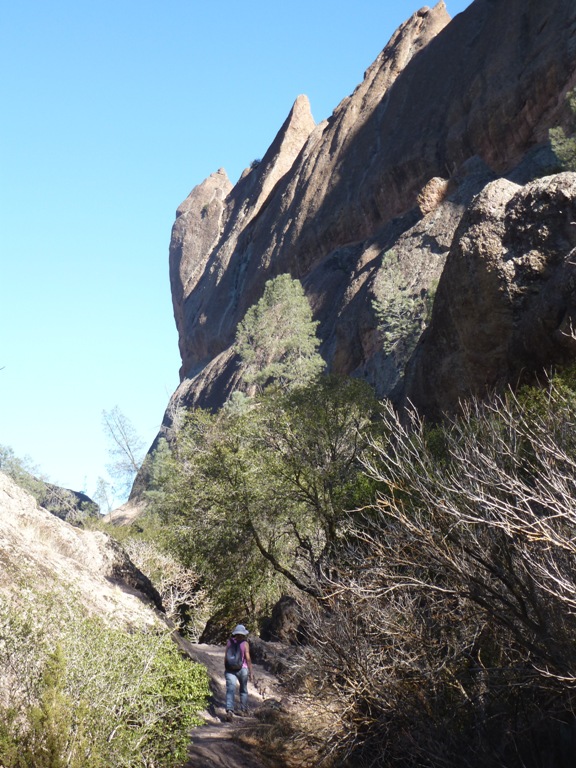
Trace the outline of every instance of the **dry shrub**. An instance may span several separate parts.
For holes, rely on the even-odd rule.
[[[472,403],[460,418],[433,432],[415,416],[407,427],[390,408],[385,416],[388,441],[373,445],[366,472],[381,488],[377,503],[351,516],[345,546],[324,584],[323,600],[307,604],[308,644],[295,651],[290,675],[292,686],[311,707],[303,718],[293,717],[291,741],[297,746],[308,737],[319,753],[316,765],[362,768],[389,766],[433,768],[504,766],[508,768],[561,768],[572,765],[576,738],[576,610],[576,400],[570,391],[554,385],[537,397],[518,400],[511,395],[484,406]]]

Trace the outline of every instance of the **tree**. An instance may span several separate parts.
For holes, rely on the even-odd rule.
[[[253,400],[250,408],[223,408],[217,415],[195,410],[174,445],[172,458],[158,482],[162,492],[156,497],[161,514],[181,524],[181,547],[198,571],[206,576],[207,586],[223,605],[230,599],[237,607],[239,595],[246,596],[246,615],[262,615],[284,589],[319,597],[319,580],[341,543],[341,530],[349,510],[372,499],[373,488],[362,475],[360,459],[368,439],[378,407],[369,387],[360,381],[322,377],[315,382],[289,392],[271,389]]]
[[[168,450],[166,442],[161,444],[162,449],[152,459],[152,487],[147,493],[151,512],[157,512],[170,533],[167,544],[183,564],[201,574],[203,585],[216,611],[229,609],[245,617],[266,613],[279,597],[278,582],[270,565],[263,562],[246,527],[244,512],[247,503],[252,506],[258,490],[251,480],[247,486],[242,500],[241,487],[250,474],[252,463],[250,420],[246,412],[224,407],[217,415],[198,409],[188,414],[184,424]]]
[[[375,278],[373,287],[375,298],[372,305],[378,320],[378,327],[381,337],[384,351],[386,355],[394,354],[403,356],[407,359],[415,347],[418,340],[429,321],[436,289],[435,283],[424,293],[414,285],[414,276],[409,273],[394,251],[387,251],[383,257],[382,264]]]
[[[94,500],[98,506],[101,514],[104,515],[108,514],[112,511],[114,503],[114,494],[113,489],[110,483],[100,476],[99,475],[96,485],[96,489],[93,496]]]
[[[313,321],[311,309],[300,282],[287,274],[282,274],[266,283],[262,298],[249,309],[237,329],[236,348],[242,360],[245,380],[261,388],[273,381],[286,388],[307,384],[324,369],[324,362],[318,353],[319,341],[316,336],[317,322]]]
[[[329,570],[342,541],[342,532],[351,510],[372,500],[374,488],[362,474],[361,460],[370,438],[377,429],[374,419],[380,408],[369,386],[358,380],[348,378],[322,377],[306,387],[299,388],[282,396],[267,392],[261,399],[254,437],[253,452],[262,465],[257,477],[268,477],[270,483],[266,506],[251,510],[249,526],[260,553],[299,590],[319,597],[319,586],[325,570]]]
[[[144,441],[137,433],[129,419],[115,406],[111,411],[102,411],[102,418],[104,431],[109,443],[108,453],[113,461],[106,467],[111,477],[119,483],[119,492],[128,495],[134,479],[141,466],[144,457],[145,447]]]
[[[568,125],[564,128],[560,126],[550,129],[549,134],[552,149],[563,171],[576,171],[576,89],[567,94],[566,99],[569,112],[569,118]]]

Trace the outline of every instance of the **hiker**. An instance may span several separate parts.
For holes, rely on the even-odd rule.
[[[235,712],[234,702],[235,698],[236,684],[240,683],[240,713],[245,715],[248,711],[248,680],[253,681],[252,663],[247,637],[249,633],[243,624],[238,624],[234,629],[226,645],[225,658],[226,702],[226,717],[230,721]]]

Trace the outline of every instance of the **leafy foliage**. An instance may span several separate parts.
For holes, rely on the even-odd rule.
[[[99,620],[86,618],[68,602],[68,615],[64,616],[59,608],[63,603],[62,596],[47,598],[29,592],[28,600],[13,604],[4,604],[0,610],[0,676],[3,694],[0,698],[0,763],[7,768],[22,768],[33,765],[39,768],[82,767],[88,765],[98,768],[147,766],[156,768],[180,765],[185,757],[191,726],[199,722],[198,714],[204,707],[209,692],[205,669],[181,657],[169,635],[125,630],[108,626]]]
[[[318,323],[313,321],[310,306],[299,281],[291,278],[290,274],[282,274],[266,283],[262,298],[248,310],[237,331],[236,347],[245,368],[244,376],[246,380],[261,387],[273,381],[286,388],[306,384],[322,371],[324,364],[318,352],[319,341],[315,334]]]
[[[378,407],[368,387],[361,382],[323,377],[312,384],[287,392],[270,388],[246,409],[223,408],[217,415],[195,410],[173,447],[173,455],[158,469],[155,504],[163,518],[178,524],[178,551],[206,578],[206,587],[220,608],[230,603],[247,616],[262,616],[286,588],[318,596],[318,579],[340,545],[341,529],[349,509],[371,497],[373,489],[362,477],[360,459]]]
[[[565,128],[560,126],[550,129],[549,136],[552,149],[557,159],[561,169],[565,171],[576,171],[576,91],[572,91],[568,93],[566,98],[570,115],[569,125]]]

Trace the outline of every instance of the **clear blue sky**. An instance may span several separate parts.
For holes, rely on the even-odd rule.
[[[299,93],[308,95],[316,121],[323,120],[354,89],[396,28],[421,6],[414,0],[293,0],[289,3],[180,0],[101,0],[92,3],[73,0],[3,2],[0,17],[0,102],[4,110],[0,130],[0,254],[1,258],[0,445],[10,446],[19,457],[29,456],[49,480],[92,495],[98,476],[106,478],[107,448],[101,424],[102,411],[119,407],[148,445],[154,439],[169,398],[178,384],[179,356],[168,281],[168,247],[175,209],[195,185],[222,166],[233,182],[253,159],[263,156]],[[446,0],[452,17],[468,6],[471,0]]]

